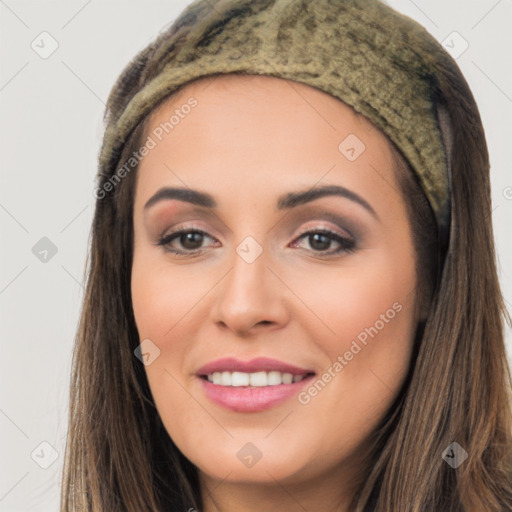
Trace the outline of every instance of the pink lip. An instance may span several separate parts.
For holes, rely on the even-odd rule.
[[[260,412],[275,406],[298,394],[305,384],[311,381],[315,377],[312,375],[295,383],[253,388],[247,387],[236,387],[215,385],[207,380],[200,379],[201,383],[206,394],[209,399],[219,405],[237,412]]]
[[[262,357],[246,362],[231,358],[220,359],[207,364],[200,368],[197,373],[207,397],[215,403],[236,412],[259,412],[275,406],[295,395],[315,376],[312,370],[304,369],[276,360]],[[277,371],[299,375],[312,374],[295,383],[261,387],[237,387],[216,385],[201,377],[212,373],[223,371],[252,373],[260,371]]]
[[[201,367],[196,374],[200,376],[218,372],[227,371],[232,372],[236,371],[248,373],[253,373],[261,371],[279,371],[283,373],[290,373],[294,375],[303,375],[307,373],[315,373],[310,369],[306,369],[291,365],[278,360],[263,357],[259,357],[249,361],[244,361],[233,358],[222,358],[209,363]]]

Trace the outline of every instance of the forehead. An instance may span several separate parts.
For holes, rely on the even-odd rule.
[[[384,153],[383,157],[389,157],[391,146],[387,137],[372,122],[345,103],[323,91],[299,82],[266,75],[245,75],[233,73],[202,77],[187,84],[162,102],[151,112],[146,123],[146,133],[169,121],[173,113],[180,114],[180,122],[171,127],[172,132],[170,137],[164,137],[168,142],[172,139],[178,141],[181,136],[189,136],[192,129],[196,130],[196,137],[207,131],[213,123],[222,128],[246,127],[243,132],[231,132],[232,138],[241,139],[251,126],[255,129],[260,128],[258,135],[263,138],[264,132],[277,131],[280,127],[284,132],[278,142],[285,143],[287,131],[290,138],[303,135],[312,142],[318,134],[328,137],[327,143],[333,144],[342,142],[347,134],[352,133],[366,139],[373,147],[373,151]],[[187,104],[192,98],[198,105],[191,110]],[[220,129],[212,131],[209,135],[220,135]],[[260,130],[264,126],[266,130]]]
[[[316,117],[332,129],[337,129],[333,124],[342,117],[345,121],[350,120],[361,130],[372,131],[376,128],[371,121],[357,112],[350,106],[331,95],[321,90],[300,82],[266,75],[246,75],[231,73],[202,77],[186,84],[166,99],[152,111],[149,117],[149,125],[161,121],[162,117],[184,104],[189,98],[193,97],[197,99],[200,109],[194,109],[204,111],[209,108],[227,108],[235,104],[237,109],[243,106],[245,112],[251,108],[261,111],[264,107],[268,110],[271,106],[275,114],[268,120],[275,122],[278,117],[293,117],[293,113],[311,117],[310,122]]]
[[[245,76],[232,74],[201,78],[188,84],[158,106],[151,114],[146,125],[145,137],[152,137],[157,144],[139,165],[140,185],[145,189],[154,189],[163,181],[173,184],[231,186],[232,190],[252,187],[290,189],[290,177],[298,185],[311,186],[325,175],[336,180],[342,172],[347,185],[353,184],[366,174],[380,187],[383,179],[393,181],[393,176],[385,176],[394,165],[390,144],[386,136],[367,119],[343,102],[324,92],[304,84],[275,77],[252,75]],[[196,102],[193,108],[186,107],[192,99]]]

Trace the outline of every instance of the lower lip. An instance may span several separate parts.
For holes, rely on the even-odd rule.
[[[207,397],[215,403],[236,412],[257,412],[267,410],[284,402],[293,396],[297,395],[302,387],[315,376],[311,375],[295,383],[251,388],[216,385],[203,378],[200,378]]]

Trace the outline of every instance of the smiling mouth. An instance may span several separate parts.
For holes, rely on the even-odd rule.
[[[277,371],[260,371],[251,373],[235,371],[220,371],[198,376],[200,378],[218,386],[238,387],[247,388],[253,388],[270,387],[296,383],[315,375],[314,372],[307,372],[303,374],[295,374]]]

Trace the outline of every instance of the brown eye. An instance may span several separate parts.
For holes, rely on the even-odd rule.
[[[191,250],[198,249],[202,244],[203,238],[203,234],[200,232],[194,232],[190,231],[192,232],[181,233],[178,239],[181,245],[185,248]]]
[[[315,250],[323,251],[329,249],[333,239],[322,233],[314,233],[308,235],[308,240],[311,247]]]
[[[355,249],[355,241],[349,238],[343,237],[332,231],[324,229],[314,230],[308,231],[300,235],[296,240],[306,239],[309,245],[314,252],[322,253],[329,250],[329,249],[334,241],[339,247],[326,253],[326,255],[331,255],[346,252],[353,252]],[[297,245],[297,241],[292,244],[295,248]]]
[[[206,238],[214,239],[203,231],[195,229],[183,229],[164,236],[160,238],[156,245],[163,246],[165,250],[179,255],[192,255],[195,253],[201,252],[204,248],[201,246]]]

